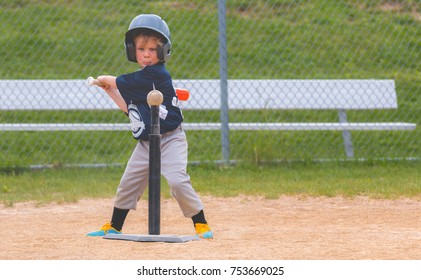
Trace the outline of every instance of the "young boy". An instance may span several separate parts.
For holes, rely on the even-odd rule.
[[[147,94],[155,88],[163,93],[164,101],[160,107],[161,151],[161,171],[170,186],[170,191],[177,201],[185,217],[191,217],[197,235],[202,238],[207,239],[213,238],[213,234],[205,218],[202,202],[193,188],[187,170],[187,142],[185,133],[181,126],[183,119],[173,85],[171,77],[164,64],[169,58],[171,50],[170,32],[166,22],[156,15],[150,14],[141,14],[133,19],[125,36],[125,42],[126,54],[129,61],[137,62],[140,67],[138,71],[116,77],[112,76],[99,76],[98,78],[105,86],[101,86],[123,112],[129,116],[133,136],[138,142],[131,156],[117,189],[111,221],[106,223],[100,230],[88,233],[87,236],[103,236],[107,234],[121,234],[124,222],[130,209],[135,210],[138,202],[148,184],[149,164],[149,144],[148,140],[150,128],[150,108],[147,102]]]

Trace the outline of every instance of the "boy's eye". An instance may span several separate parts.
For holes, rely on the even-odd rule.
[[[149,50],[150,52],[154,52],[157,51],[157,48],[150,48]],[[138,48],[138,50],[143,52],[143,51],[147,50],[144,48],[140,48],[142,47]]]

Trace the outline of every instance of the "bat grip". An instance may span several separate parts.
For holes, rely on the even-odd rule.
[[[187,101],[189,99],[190,95],[189,91],[187,89],[181,88],[175,88],[176,94],[179,100],[182,101]]]

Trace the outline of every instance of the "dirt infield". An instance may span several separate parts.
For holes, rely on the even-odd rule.
[[[101,238],[84,236],[86,233],[99,227],[110,218],[112,199],[94,200],[83,200],[74,204],[51,205],[36,207],[31,203],[16,204],[13,208],[0,207],[0,260],[134,260],[144,259],[151,260],[161,259],[166,260],[224,260],[336,260],[351,259],[406,260],[421,259],[421,202],[409,199],[393,200],[376,200],[363,197],[348,199],[339,197],[331,198],[314,198],[284,197],[274,200],[245,196],[230,198],[205,197],[201,197],[206,207],[207,216],[216,237],[212,240],[194,241],[183,243],[139,242],[108,240]],[[193,231],[191,220],[183,217],[174,199],[164,199],[161,208],[161,234],[192,235]],[[147,201],[141,201],[137,211],[130,212],[124,230],[128,234],[147,234]]]

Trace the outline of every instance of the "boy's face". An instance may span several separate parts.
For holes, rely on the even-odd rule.
[[[160,61],[158,57],[157,51],[158,45],[158,41],[156,38],[150,37],[139,36],[134,39],[134,41],[136,48],[136,58],[139,65],[142,68],[156,64]]]

